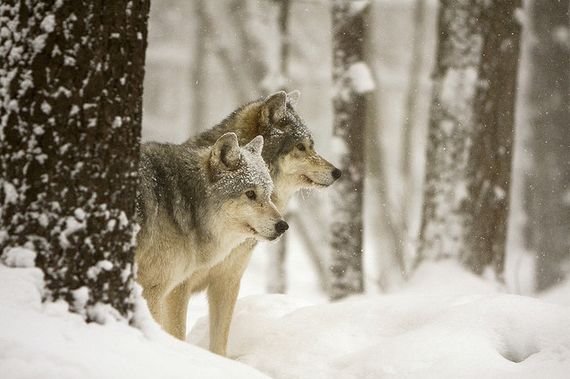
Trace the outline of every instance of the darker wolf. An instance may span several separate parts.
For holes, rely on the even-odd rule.
[[[223,261],[235,247],[248,238],[266,240],[273,240],[282,234],[288,227],[270,198],[274,187],[268,169],[261,156],[263,137],[256,137],[240,148],[236,134],[228,133],[222,135],[208,147],[154,143],[142,144],[139,191],[137,201],[137,216],[141,229],[137,237],[136,262],[138,266],[138,280],[143,288],[143,294],[153,316],[161,325],[166,326],[165,314],[169,313],[168,295],[173,289],[194,275],[206,275],[210,269]]]
[[[316,152],[311,133],[295,109],[300,93],[295,90],[289,94],[281,91],[267,97],[247,104],[236,110],[215,127],[186,142],[185,146],[208,146],[225,133],[234,132],[242,145],[259,136],[264,136],[264,146],[262,155],[269,168],[274,185],[272,200],[282,213],[290,197],[299,190],[305,188],[322,188],[330,185],[341,176],[341,171],[335,167]],[[246,268],[257,240],[250,238],[235,248],[224,260],[207,272],[197,273],[173,290],[167,300],[170,307],[166,320],[166,331],[180,339],[185,339],[186,331],[186,316],[188,300],[192,293],[207,290],[209,305],[210,333],[210,351],[225,356],[230,323],[239,290],[241,278]]]

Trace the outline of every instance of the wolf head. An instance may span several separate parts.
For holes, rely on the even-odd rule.
[[[233,232],[244,236],[264,240],[274,240],[287,230],[288,226],[271,200],[273,185],[269,171],[261,155],[263,147],[263,136],[258,136],[241,148],[235,133],[226,133],[220,137],[210,149],[209,158],[209,167],[212,186],[209,192],[210,198],[216,206],[217,219],[222,220],[224,232]]]
[[[292,193],[303,188],[313,188],[326,187],[330,185],[341,176],[341,171],[326,160],[316,152],[312,135],[302,119],[295,110],[300,95],[300,91],[294,91],[288,94],[282,90],[262,100],[260,104],[257,123],[258,127],[258,133],[264,137],[265,145],[263,152],[263,158],[269,164],[271,173],[276,189],[276,195],[284,200]]]

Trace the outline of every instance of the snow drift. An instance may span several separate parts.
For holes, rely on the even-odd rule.
[[[262,374],[239,363],[219,357],[197,347],[178,341],[164,333],[150,318],[147,310],[143,309],[139,322],[142,326],[142,331],[118,322],[101,325],[93,323],[87,325],[80,316],[68,312],[65,302],[41,304],[42,273],[39,269],[19,268],[8,268],[0,264],[0,371],[2,378],[157,378],[265,378]]]
[[[283,295],[267,295],[251,296],[239,301],[233,321],[227,353],[235,359],[258,369],[275,378],[458,378],[481,378],[485,377],[516,378],[567,378],[570,373],[570,308],[546,303],[533,298],[495,293],[497,288],[480,278],[463,272],[455,265],[442,263],[420,270],[402,294],[353,298],[339,303],[310,306]],[[188,339],[202,346],[207,346],[207,322],[204,317],[195,325]],[[441,282],[447,282],[446,292]],[[470,295],[457,295],[462,291]]]

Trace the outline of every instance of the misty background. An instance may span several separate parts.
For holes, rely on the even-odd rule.
[[[144,96],[143,141],[165,141],[178,143],[213,126],[242,104],[282,88],[302,91],[298,111],[314,134],[316,150],[333,163],[338,163],[338,156],[331,141],[333,124],[332,90],[332,34],[329,2],[314,0],[273,1],[269,0],[234,0],[206,1],[162,0],[151,5]],[[365,53],[374,83],[374,90],[367,94],[367,115],[365,156],[364,241],[363,253],[366,292],[387,292],[402,285],[411,272],[416,251],[421,214],[429,110],[432,93],[430,74],[433,70],[437,43],[437,2],[432,0],[374,0],[369,6]],[[331,206],[329,189],[298,194],[291,205],[288,220],[292,226],[281,243],[265,243],[256,250],[245,278],[242,293],[286,292],[301,296],[324,299],[326,295],[330,232],[328,221],[336,216]],[[529,147],[533,135],[529,120],[529,51],[535,39],[527,17],[521,13],[519,19],[522,24],[521,53],[517,91],[512,181],[505,277],[507,292],[532,295],[535,291],[535,263],[538,253],[527,245],[525,236],[537,220],[528,217],[529,195],[539,197],[534,203],[541,203],[544,193],[535,192],[525,179],[533,173],[533,153]],[[285,64],[282,58],[280,20],[286,2],[289,49]],[[279,268],[278,250],[284,245],[286,249],[285,268]],[[285,270],[285,283],[276,283],[276,269]],[[555,226],[570,232],[570,220],[562,215],[563,223]],[[568,169],[569,147],[565,159],[558,167]],[[570,193],[566,184],[566,198],[570,204]],[[563,271],[570,272],[568,264]]]

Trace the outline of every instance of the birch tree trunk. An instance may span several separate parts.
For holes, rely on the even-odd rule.
[[[458,259],[479,275],[487,267],[492,267],[500,279],[503,272],[509,196],[515,91],[518,63],[520,28],[516,20],[515,11],[520,5],[520,0],[482,1],[460,0],[456,1],[442,0],[439,17],[439,36],[436,67],[434,74],[434,91],[430,115],[424,202],[418,260],[448,258]]]
[[[142,111],[142,90],[149,4],[147,0],[116,1],[107,3],[46,0],[31,2],[4,0],[0,9],[0,161],[0,252],[5,263],[18,266],[24,256],[35,256],[35,265],[44,272],[45,300],[63,299],[88,320],[102,322],[109,316],[131,318],[133,311],[133,257],[136,226],[133,222]]]
[[[366,10],[355,6],[359,4],[344,0],[332,0],[333,53],[333,87],[335,91],[333,99],[335,143],[340,150],[340,167],[344,174],[333,187],[332,198],[334,211],[331,226],[331,247],[332,251],[331,268],[330,296],[333,300],[342,298],[351,294],[360,293],[364,290],[362,261],[363,245],[363,215],[362,211],[363,199],[364,159],[364,136],[366,117],[364,92],[369,91],[365,73],[367,66],[363,64]]]
[[[527,179],[526,194],[527,222],[526,245],[536,252],[536,290],[543,290],[562,281],[570,270],[570,86],[570,1],[542,1],[536,0],[531,2],[530,16],[533,38],[530,53],[531,62],[529,91],[530,117],[532,136],[530,143],[531,159],[531,172]]]

